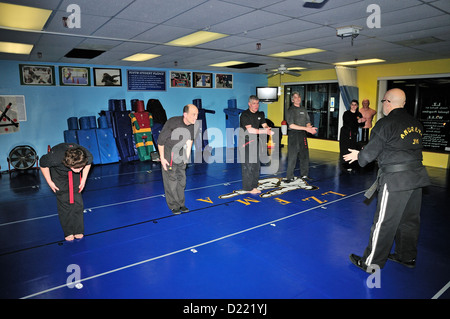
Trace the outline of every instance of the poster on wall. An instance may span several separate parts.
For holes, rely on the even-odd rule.
[[[51,86],[55,85],[55,71],[54,66],[44,65],[35,65],[19,64],[20,80],[21,85],[26,85],[47,86]]]
[[[11,103],[10,110],[16,112],[17,114],[18,121],[27,121],[26,109],[25,104],[25,96],[23,95],[0,95],[0,114],[2,109],[3,111],[7,105]]]
[[[133,91],[166,91],[166,71],[138,70],[127,70],[127,74],[128,90]]]
[[[424,128],[423,137],[423,145],[425,149],[440,151],[450,151],[450,131],[449,127],[450,121],[450,106],[440,101],[434,101],[433,103],[422,106],[420,120]]]
[[[212,88],[212,73],[206,73],[198,72],[194,72],[193,75],[193,87],[196,88]]]
[[[94,86],[115,87],[122,86],[121,69],[103,68],[94,68]]]
[[[181,87],[190,88],[191,86],[191,72],[190,72],[171,71],[170,74],[170,87]]]
[[[59,72],[60,78],[60,85],[75,86],[90,86],[90,68],[86,67],[59,66]]]
[[[19,132],[20,128],[19,121],[26,121],[25,101],[25,97],[22,95],[0,95],[0,134],[5,134]]]
[[[233,87],[233,75],[231,74],[215,74],[215,88],[225,88],[232,89]]]

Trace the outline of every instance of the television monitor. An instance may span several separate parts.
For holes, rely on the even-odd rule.
[[[256,95],[260,101],[261,102],[274,102],[278,101],[278,87],[256,87]]]

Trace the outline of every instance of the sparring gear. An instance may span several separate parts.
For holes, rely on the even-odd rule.
[[[138,154],[140,160],[143,161],[147,160],[151,160],[151,153],[155,151],[155,148],[153,144],[153,140],[151,132],[151,127],[153,123],[151,114],[145,111],[144,105],[144,101],[136,101],[136,111],[129,114],[129,116],[131,119],[133,133],[135,140],[135,144]]]

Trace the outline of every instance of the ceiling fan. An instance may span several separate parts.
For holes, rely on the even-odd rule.
[[[301,74],[299,73],[288,70],[288,68],[283,64],[281,64],[277,70],[276,72],[272,73],[267,76],[269,78],[274,76],[278,74],[282,75],[287,74],[295,76],[301,76]]]

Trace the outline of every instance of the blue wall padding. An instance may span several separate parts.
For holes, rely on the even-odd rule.
[[[82,129],[77,131],[78,143],[80,145],[84,147],[89,150],[92,154],[94,159],[92,164],[100,164],[101,162],[99,151],[97,138],[96,134],[95,129]]]
[[[99,154],[101,163],[105,164],[117,162],[120,160],[119,153],[116,145],[116,141],[113,135],[112,128],[100,128],[95,130],[97,138]]]

